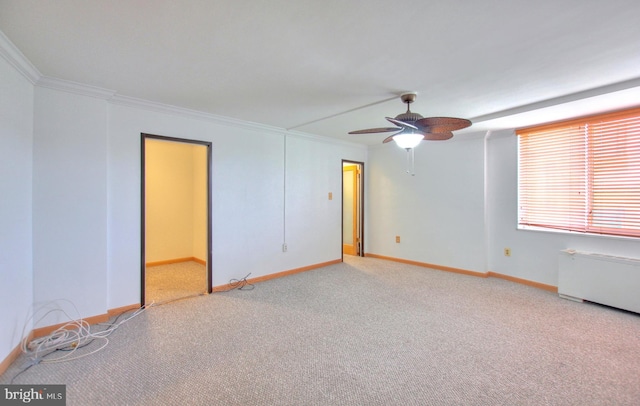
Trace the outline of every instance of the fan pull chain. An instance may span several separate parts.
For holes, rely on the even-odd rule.
[[[415,176],[415,152],[414,154],[415,149],[413,148],[406,148],[407,154],[407,167],[406,172],[412,176]]]

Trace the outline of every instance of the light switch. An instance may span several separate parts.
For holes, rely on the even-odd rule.
[[[328,199],[331,200],[332,200],[332,192],[329,192],[328,195]]]

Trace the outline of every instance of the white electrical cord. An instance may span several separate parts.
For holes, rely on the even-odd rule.
[[[105,348],[109,342],[108,336],[123,324],[142,313],[148,306],[141,307],[128,317],[118,322],[110,323],[100,323],[96,325],[107,326],[104,330],[92,333],[90,324],[81,318],[74,319],[56,303],[62,301],[69,303],[79,315],[77,308],[68,300],[51,301],[47,305],[55,304],[59,307],[46,311],[34,324],[35,325],[50,314],[56,312],[61,312],[69,321],[48,335],[30,341],[26,338],[22,340],[21,349],[30,359],[30,364],[63,362],[78,359],[95,353]],[[103,340],[103,344],[98,348],[90,352],[76,355],[77,350],[89,344],[96,339]],[[62,351],[67,353],[55,358],[44,358],[57,351]],[[35,311],[28,319],[23,330],[23,336],[27,324],[39,312]]]

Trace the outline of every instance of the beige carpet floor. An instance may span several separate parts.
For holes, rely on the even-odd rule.
[[[145,271],[145,298],[147,304],[156,303],[161,303],[174,300],[206,293],[207,287],[206,266],[193,261],[187,261],[187,262],[147,267]]]
[[[485,279],[369,258],[345,257],[345,263],[258,283],[253,290],[236,290],[180,300],[151,308],[123,325],[110,336],[108,346],[93,354],[99,341],[80,349],[89,355],[73,362],[45,363],[46,357],[36,365],[23,355],[0,378],[0,383],[33,384],[67,384],[67,405],[492,405],[640,405],[640,315],[604,307],[560,299],[557,294],[498,279]]]

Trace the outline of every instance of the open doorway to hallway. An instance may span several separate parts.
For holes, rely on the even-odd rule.
[[[211,292],[211,180],[211,143],[146,134],[142,134],[141,141],[142,180],[141,197],[141,304],[160,303]]]
[[[364,191],[363,184],[364,162],[342,160],[342,230],[343,254],[349,255],[364,256]]]

